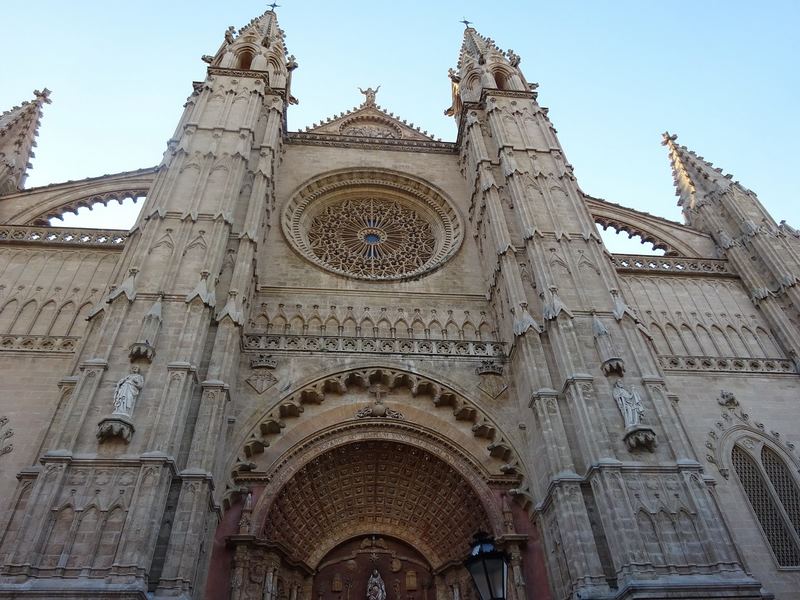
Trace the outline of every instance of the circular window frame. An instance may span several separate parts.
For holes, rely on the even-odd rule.
[[[438,269],[457,252],[463,241],[463,222],[453,204],[442,191],[423,180],[389,170],[373,169],[349,169],[325,174],[306,182],[293,193],[282,214],[282,229],[292,248],[305,259],[328,272],[353,279],[368,281],[395,281],[417,279]],[[349,199],[374,198],[396,202],[412,210],[428,223],[434,238],[434,250],[430,258],[420,267],[411,271],[390,275],[376,276],[350,272],[327,263],[314,252],[308,238],[309,227],[313,219],[329,207]]]

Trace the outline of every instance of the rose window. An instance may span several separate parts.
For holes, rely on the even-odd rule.
[[[388,172],[372,171],[367,174],[356,172],[325,177],[309,184],[295,196],[287,206],[283,221],[284,232],[295,247],[302,255],[327,270],[359,279],[388,280],[415,277],[436,268],[454,253],[461,240],[460,220],[451,206],[436,190],[415,180]]]
[[[355,198],[329,206],[312,220],[308,233],[309,245],[316,256],[335,270],[366,278],[382,279],[418,270],[430,260],[434,252],[435,242],[430,225],[414,211],[395,202],[373,198]]]

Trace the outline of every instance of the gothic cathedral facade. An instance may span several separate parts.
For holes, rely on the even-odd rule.
[[[580,189],[535,87],[520,71],[520,58],[467,25],[457,67],[449,73],[457,140],[440,142],[382,109],[369,88],[361,105],[300,133],[286,130],[294,62],[272,10],[236,31],[231,28],[191,94],[161,163],[153,168],[24,190],[24,180],[47,92],[0,115],[0,598],[307,600],[466,600],[478,597],[463,562],[475,532],[487,532],[508,555],[508,599],[800,598],[800,512],[797,399],[800,394],[800,232],[768,215],[755,194],[664,134],[685,225],[589,196]],[[49,219],[80,206],[146,195],[141,215],[131,231],[71,229],[50,225]],[[597,223],[637,234],[666,251],[663,257],[610,254],[597,234]]]

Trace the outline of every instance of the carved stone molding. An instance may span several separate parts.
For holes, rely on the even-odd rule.
[[[457,150],[457,145],[451,142],[405,139],[381,138],[373,138],[354,135],[341,135],[305,132],[290,132],[287,139],[287,143],[348,148],[394,150],[406,152],[418,152],[455,154]]]
[[[0,338],[0,351],[55,353],[73,353],[79,341],[79,337],[59,336],[31,335],[2,335]]]
[[[715,424],[715,428],[709,431],[706,438],[705,446],[707,450],[706,457],[708,462],[716,465],[721,475],[727,480],[730,475],[730,454],[734,444],[741,440],[748,448],[751,444],[749,437],[771,444],[782,451],[786,456],[792,460],[796,468],[800,469],[800,461],[795,453],[795,444],[785,439],[780,432],[770,429],[763,423],[752,418],[737,402],[736,405],[728,405]]]
[[[8,426],[9,420],[7,416],[2,416],[0,419],[0,456],[10,453],[14,449],[13,443],[7,443],[7,440],[14,436],[14,430]]]
[[[242,472],[252,471],[250,459],[261,454],[276,441],[276,437],[283,435],[291,419],[303,418],[306,404],[319,404],[325,401],[327,394],[343,395],[353,386],[360,390],[373,389],[377,385],[384,386],[386,392],[399,388],[408,389],[410,400],[418,396],[425,398],[436,408],[449,408],[453,420],[472,423],[471,430],[472,437],[487,441],[486,450],[488,455],[505,463],[520,464],[519,457],[491,419],[477,406],[452,389],[417,374],[386,368],[372,367],[342,372],[328,376],[303,386],[284,398],[261,418],[244,440],[231,475],[235,480]]]
[[[40,244],[64,246],[88,246],[121,248],[127,238],[128,232],[120,230],[107,230],[72,228],[21,226],[0,226],[0,243]]]
[[[711,275],[733,277],[738,277],[731,270],[727,260],[678,257],[614,254],[610,257],[612,263],[618,272],[625,273],[652,273],[680,275]]]
[[[689,356],[659,355],[660,366],[666,371],[708,371],[742,373],[796,374],[796,368],[792,360],[788,359],[772,358],[716,357],[702,356]]]
[[[474,341],[424,340],[397,338],[359,338],[340,336],[287,335],[269,334],[244,334],[243,339],[243,350],[248,351],[264,351],[353,353],[376,354],[413,354],[454,357],[505,357],[503,342]]]

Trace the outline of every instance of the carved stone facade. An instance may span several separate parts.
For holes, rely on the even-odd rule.
[[[797,397],[800,392],[800,244],[795,228],[768,215],[756,196],[665,135],[686,222],[685,226],[583,194],[547,114],[519,67],[521,58],[467,26],[458,62],[449,79],[458,134],[454,143],[437,140],[377,105],[378,89],[366,88],[364,103],[299,133],[285,128],[297,60],[288,53],[273,10],[240,28],[225,30],[204,81],[195,84],[160,166],[27,190],[18,158],[29,158],[47,93],[0,116],[0,362],[3,400],[0,426],[0,598],[150,598],[288,600],[392,599],[467,600],[478,597],[463,564],[473,533],[486,530],[509,555],[509,599],[797,598],[800,558]],[[57,228],[47,219],[99,202],[144,197],[140,218],[130,231]],[[596,224],[639,235],[665,251],[667,256],[610,255],[597,234]]]

